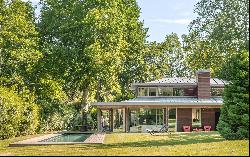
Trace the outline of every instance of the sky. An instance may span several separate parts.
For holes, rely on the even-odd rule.
[[[194,7],[194,5],[200,0],[137,0],[138,5],[141,9],[140,20],[145,22],[144,23],[144,27],[149,28],[148,33],[149,37],[146,39],[149,41],[155,41],[160,42],[164,41],[166,35],[173,33],[171,32],[177,33],[180,38],[182,34],[187,34],[188,32],[188,26],[191,21],[195,19],[196,15],[193,13]],[[30,0],[33,4],[34,5],[38,4],[39,0]],[[36,15],[40,14],[39,13],[39,6],[37,10],[36,8]],[[23,1],[27,1],[29,0],[25,0]]]
[[[141,14],[140,21],[144,20],[144,27],[149,28],[148,33],[149,36],[147,40],[150,41],[155,41],[160,42],[164,41],[165,37],[167,34],[171,34],[172,32],[177,33],[180,38],[182,34],[187,34],[188,32],[188,26],[191,21],[195,19],[196,15],[197,14],[193,14],[194,6],[198,1],[199,0],[137,0],[139,6],[140,6],[141,10]]]

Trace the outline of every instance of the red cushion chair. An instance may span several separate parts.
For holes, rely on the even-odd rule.
[[[184,133],[185,132],[190,132],[190,126],[183,126]]]
[[[210,131],[211,130],[211,126],[209,125],[205,126],[204,127],[205,132],[206,131]]]

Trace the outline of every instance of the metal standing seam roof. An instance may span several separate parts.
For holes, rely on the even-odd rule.
[[[152,81],[144,83],[133,83],[132,86],[147,85],[169,85],[167,84],[176,85],[197,85],[197,81],[196,78],[188,78],[176,77],[174,78],[164,78],[157,80]],[[213,86],[225,86],[223,85],[228,84],[228,82],[217,78],[210,78],[210,85]]]
[[[139,97],[129,100],[121,101],[124,102],[129,102],[127,103],[132,102],[159,102],[176,103],[183,103],[187,102],[198,103],[203,103],[207,102],[214,103],[222,103],[222,98],[220,97],[212,97],[208,99],[202,99],[195,97]]]
[[[116,105],[128,106],[139,105],[222,105],[223,101],[222,97],[213,97],[206,99],[202,99],[195,97],[138,97],[133,99],[119,102],[97,102],[92,104],[95,106]]]

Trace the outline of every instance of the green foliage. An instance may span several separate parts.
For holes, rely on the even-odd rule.
[[[126,42],[126,44],[122,51],[122,52],[124,56],[123,60],[122,65],[119,69],[118,79],[121,91],[120,95],[118,94],[117,93],[116,99],[117,101],[129,99],[135,96],[133,94],[129,89],[130,87],[133,82],[140,81],[144,81],[148,79],[147,71],[149,70],[145,59],[147,54],[147,48],[145,44],[146,38],[147,29],[143,27],[143,22],[140,22],[139,19],[140,13],[140,9],[138,5],[135,0],[131,0],[129,1],[123,2],[122,8],[123,12],[123,17],[125,24],[123,30],[124,35],[124,39]]]
[[[190,33],[183,37],[185,42],[184,43],[185,50],[189,52],[188,56],[187,61],[190,65],[189,66],[193,73],[199,69],[210,69],[212,77],[216,73],[221,71],[222,67],[227,61],[232,56],[238,51],[244,49],[249,50],[249,0],[201,0],[196,4],[194,12],[198,14],[197,18],[190,24]]]
[[[231,59],[228,63],[224,65],[223,70],[223,76],[231,83],[225,87],[223,98],[223,105],[221,110],[221,114],[219,122],[217,128],[220,133],[224,138],[229,139],[242,139],[249,138],[249,56],[248,51],[243,50],[231,58]]]
[[[19,95],[23,100],[24,105],[22,106],[23,108],[22,118],[20,126],[20,132],[23,134],[32,134],[36,133],[38,125],[39,125],[39,110],[40,112],[38,105],[34,103],[35,101],[35,99],[34,94],[29,92],[29,90],[26,90],[19,94]]]
[[[38,33],[35,26],[34,9],[31,5],[32,4],[27,2],[23,2],[20,0],[14,0],[7,3],[3,1],[4,4],[1,10],[1,18],[0,41],[0,82],[2,85],[10,87],[11,86],[16,88],[20,93],[24,86],[30,84],[29,79],[28,79],[32,71],[34,65],[38,60],[41,56],[41,54],[38,50]]]
[[[92,128],[92,129],[96,129],[97,127],[97,109],[96,108],[92,108],[90,111],[90,114],[88,122],[89,124]]]
[[[13,91],[6,88],[0,87],[0,125],[1,123],[0,132],[0,139],[5,139],[11,137],[17,136],[21,134],[32,134],[36,131],[38,123],[38,109],[37,105],[31,102],[28,102],[23,99],[19,96]]]
[[[79,118],[80,112],[78,108],[77,110],[77,104],[66,104],[60,103],[57,101],[47,101],[49,102],[41,101],[40,104],[41,111],[40,112],[40,116],[39,132],[55,131],[64,130],[73,130],[75,126],[80,124],[79,122]]]
[[[168,66],[168,69],[164,72],[161,73],[167,73],[165,74],[169,77],[187,77],[188,73],[187,66],[185,60],[187,56],[185,55],[187,55],[183,49],[179,38],[177,34],[175,33],[171,33],[165,37],[165,41],[161,43],[160,44],[160,48],[163,54],[162,58],[166,59],[158,62],[162,64],[163,64],[166,62]]]
[[[0,125],[1,123],[0,132],[0,139],[5,139],[7,138],[17,136],[15,135],[19,134],[19,126],[22,118],[23,108],[22,109],[23,103],[22,105],[23,101],[13,92],[10,92],[8,89],[4,88],[1,87],[0,90],[0,108]]]
[[[48,74],[53,77],[53,80],[63,80],[62,90],[66,93],[77,93],[77,100],[82,103],[82,113],[86,113],[89,101],[111,101],[119,97],[122,99],[130,97],[132,94],[128,92],[130,84],[135,80],[141,80],[146,78],[142,74],[147,66],[144,62],[144,54],[146,31],[143,27],[143,23],[139,22],[139,18],[140,10],[135,0],[126,1],[118,0],[107,0],[65,1],[43,0],[41,12],[39,27],[41,38],[41,48],[45,58],[41,60],[42,78],[49,78],[44,73]],[[86,119],[85,114],[82,115]]]

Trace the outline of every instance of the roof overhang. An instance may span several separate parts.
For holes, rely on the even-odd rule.
[[[93,106],[97,106],[99,108],[124,108],[128,107],[133,108],[162,108],[166,107],[183,108],[220,108],[222,105],[222,103],[202,102],[193,103],[193,102],[156,102],[96,102],[92,103]]]
[[[130,89],[133,90],[135,90],[137,86],[138,87],[175,87],[179,88],[177,87],[186,88],[192,88],[197,87],[197,84],[195,83],[192,84],[188,83],[190,84],[186,83],[177,83],[179,84],[173,83],[134,83],[131,87]]]

